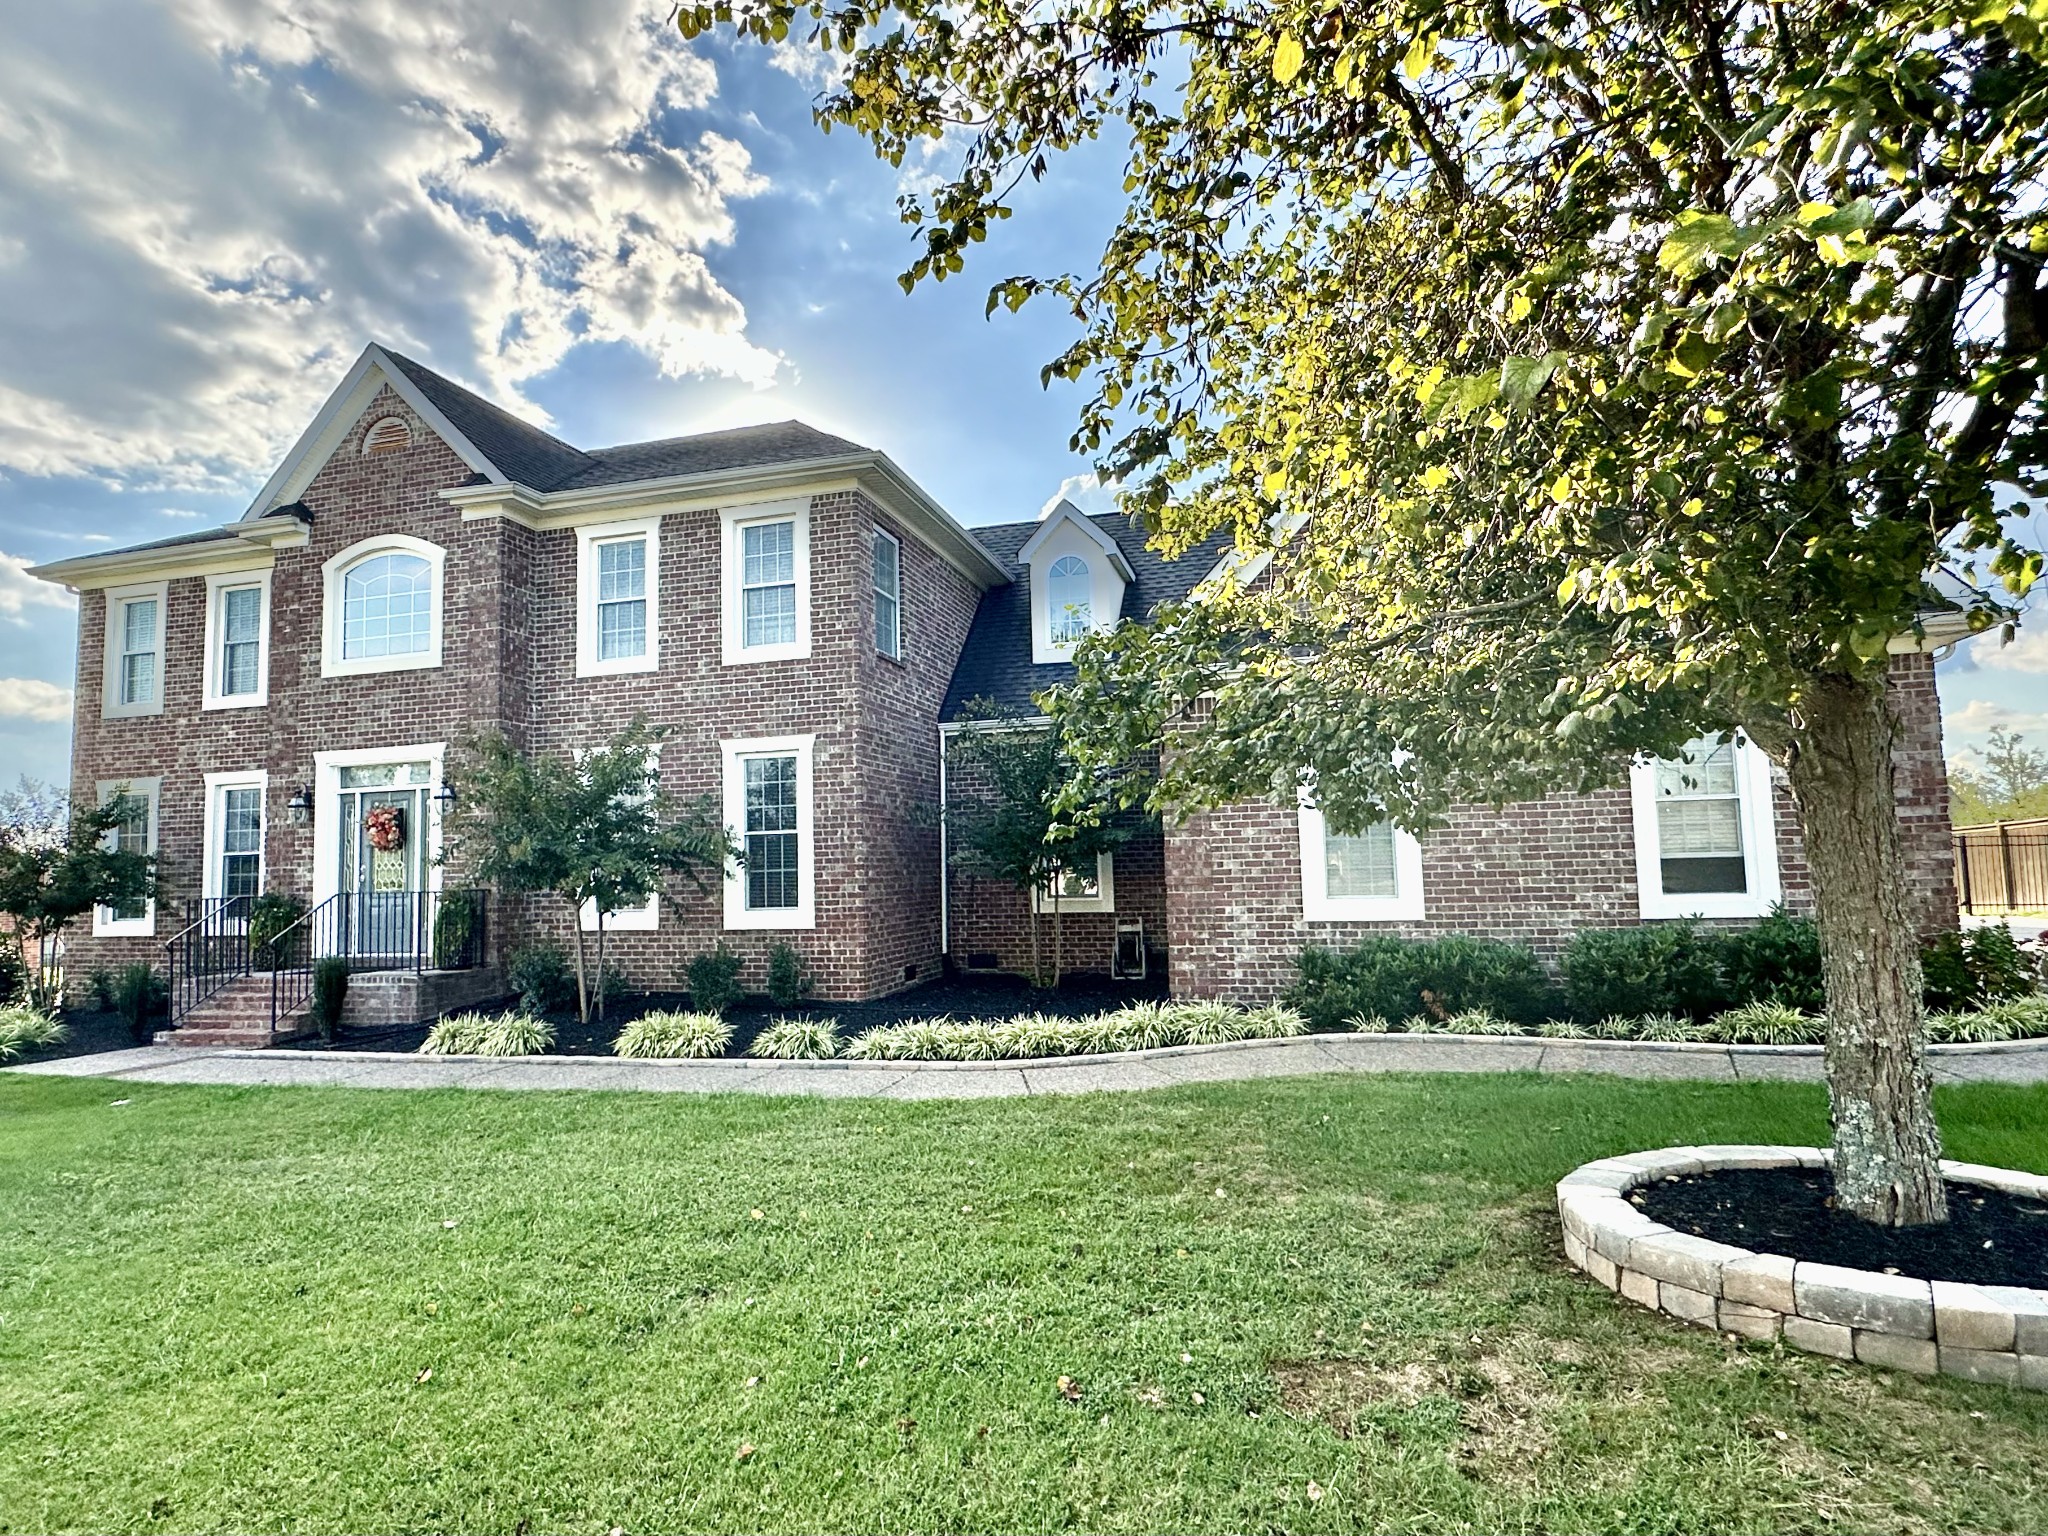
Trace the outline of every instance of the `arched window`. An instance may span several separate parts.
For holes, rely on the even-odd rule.
[[[433,567],[427,559],[405,551],[386,551],[370,555],[345,569],[342,575],[341,659],[353,661],[423,654],[433,649]]]
[[[1092,624],[1092,582],[1088,564],[1078,556],[1061,556],[1049,568],[1047,580],[1047,609],[1049,617],[1051,644],[1068,645],[1080,641],[1089,631]]]

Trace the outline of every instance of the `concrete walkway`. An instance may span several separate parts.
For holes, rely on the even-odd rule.
[[[238,1050],[150,1047],[69,1058],[9,1069],[29,1074],[237,1086],[343,1086],[360,1088],[599,1089],[636,1091],[725,1092],[889,1099],[958,1099],[1150,1089],[1186,1084],[1325,1073],[1460,1072],[1596,1073],[1639,1078],[1716,1081],[1820,1081],[1821,1048],[1671,1044],[1506,1037],[1338,1034],[1094,1056],[972,1063],[822,1062],[730,1060],[628,1061],[602,1057],[452,1058],[346,1051]],[[2048,1082],[2048,1039],[1929,1048],[1938,1081]]]

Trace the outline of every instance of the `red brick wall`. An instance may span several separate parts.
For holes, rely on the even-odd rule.
[[[1631,802],[1626,787],[1582,795],[1557,795],[1500,808],[1462,806],[1422,841],[1425,920],[1399,923],[1307,922],[1303,915],[1298,820],[1294,810],[1263,802],[1242,802],[1168,828],[1165,849],[1171,979],[1175,995],[1268,1001],[1293,981],[1295,956],[1308,944],[1341,947],[1375,931],[1420,937],[1462,933],[1528,943],[1550,964],[1578,929],[1639,923]],[[1949,848],[1947,793],[1931,657],[1896,657],[1892,671],[1901,738],[1897,756],[1900,804],[1911,878],[1925,897],[1925,930],[1954,925],[1956,908]],[[1810,911],[1811,891],[1796,808],[1780,774],[1773,773],[1780,876],[1788,908]]]
[[[1155,976],[1168,933],[1165,837],[1159,827],[1151,826],[1114,851],[1112,874],[1114,913],[1062,913],[1064,970],[1078,974],[1105,976],[1110,972],[1117,921],[1142,918]],[[1031,961],[1030,913],[1026,895],[1014,887],[955,871],[951,875],[950,905],[951,955],[956,966],[966,967],[974,955],[995,955],[998,970],[1028,975]],[[1049,972],[1053,953],[1053,919],[1049,911],[1040,916],[1041,957]]]

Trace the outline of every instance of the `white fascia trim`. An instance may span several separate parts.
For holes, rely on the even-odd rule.
[[[267,706],[272,620],[270,567],[250,571],[209,575],[206,579],[205,651],[202,709],[209,710]],[[260,619],[258,636],[257,689],[249,694],[225,695],[219,690],[222,682],[222,625],[224,591],[254,587],[260,591]]]
[[[102,718],[136,718],[162,714],[168,681],[165,648],[167,629],[168,581],[161,580],[107,590],[105,601],[104,634],[105,651],[102,690]],[[131,704],[120,703],[122,641],[125,635],[124,605],[130,601],[154,599],[156,603],[156,628],[154,642],[156,665],[154,696],[150,701]]]
[[[1056,909],[1063,914],[1086,914],[1111,913],[1115,912],[1113,856],[1109,850],[1097,854],[1097,875],[1099,894],[1095,896],[1060,897]],[[1033,888],[1033,912],[1050,915],[1056,910],[1048,888],[1042,887]]]
[[[1746,738],[1737,739],[1736,770],[1747,889],[1740,893],[1665,893],[1663,889],[1654,761],[1640,758],[1631,768],[1632,814],[1640,917],[1646,920],[1765,917],[1783,898],[1775,825],[1772,767],[1766,753]]]
[[[587,524],[577,526],[577,652],[576,675],[580,678],[658,671],[661,572],[660,553],[660,515],[629,521]],[[647,648],[642,656],[610,660],[599,660],[597,596],[599,568],[597,545],[636,538],[646,542],[645,587]]]
[[[125,779],[99,781],[96,786],[98,803],[104,805],[118,793],[124,793],[146,800],[148,805],[148,826],[146,853],[157,853],[160,824],[161,777],[133,777]],[[154,937],[156,930],[156,904],[153,895],[145,904],[143,917],[124,921],[113,917],[109,908],[95,906],[93,913],[92,933],[94,937]]]
[[[224,824],[221,815],[222,791],[231,788],[258,788],[261,792],[261,826],[258,849],[259,862],[258,893],[267,890],[267,840],[270,827],[268,786],[269,776],[266,770],[206,772],[204,780],[202,899],[212,900],[220,897],[221,862],[223,857]]]
[[[813,758],[815,734],[721,741],[724,819],[734,843],[744,850],[745,826],[745,799],[744,760],[755,757],[795,756],[797,764],[797,832],[799,843],[799,905],[793,908],[750,910],[746,905],[746,873],[738,860],[728,859],[724,888],[724,927],[729,930],[806,930],[816,927],[816,851],[814,835]]]
[[[793,500],[721,509],[721,658],[724,666],[810,658],[811,651],[810,499]],[[744,636],[742,586],[744,572],[742,531],[749,526],[784,521],[794,521],[793,567],[796,607],[796,639],[790,643],[749,647],[742,643]]]
[[[306,530],[293,519],[269,519],[289,533],[295,531],[296,537],[260,538],[237,529],[234,533],[166,548],[113,551],[34,566],[26,572],[29,576],[79,592],[112,588],[141,580],[266,568],[274,561],[269,549],[282,545],[307,542]]]
[[[430,764],[428,806],[427,884],[430,891],[441,889],[442,818],[439,791],[444,783],[445,742],[315,752],[314,805],[311,830],[314,844],[313,905],[337,895],[339,886],[338,801],[342,768],[425,761]]]
[[[1030,563],[1058,527],[1067,524],[1077,528],[1099,549],[1105,554],[1126,583],[1134,582],[1135,576],[1119,545],[1088,517],[1069,503],[1063,502],[1044,518],[1037,529],[1018,551],[1018,563]]]
[[[322,677],[348,676],[436,668],[442,664],[444,626],[445,568],[446,551],[442,547],[414,537],[386,533],[361,540],[330,557],[323,565],[323,606],[321,628]],[[348,568],[366,558],[382,552],[404,552],[425,558],[431,566],[430,617],[430,645],[428,651],[404,655],[344,660],[342,654],[343,606],[341,600],[341,579]]]
[[[504,484],[507,478],[425,396],[374,342],[366,347],[250,505],[242,520],[251,522],[277,506],[296,500],[385,383],[474,471],[493,484]]]
[[[1300,853],[1304,919],[1309,922],[1373,922],[1420,921],[1426,916],[1422,856],[1418,838],[1396,825],[1393,830],[1397,893],[1392,897],[1342,898],[1329,895],[1325,818],[1318,808],[1304,801],[1299,810]]]

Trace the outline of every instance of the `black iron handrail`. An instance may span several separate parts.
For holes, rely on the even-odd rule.
[[[170,1026],[176,1028],[184,1016],[234,980],[249,973],[251,956],[248,932],[252,899],[245,896],[204,899],[198,916],[165,943]]]
[[[269,939],[255,963],[271,972],[271,1029],[306,1007],[312,999],[314,964],[330,956],[344,959],[350,971],[467,970],[485,965],[489,950],[488,891],[462,888],[453,890],[346,893],[322,901]]]

